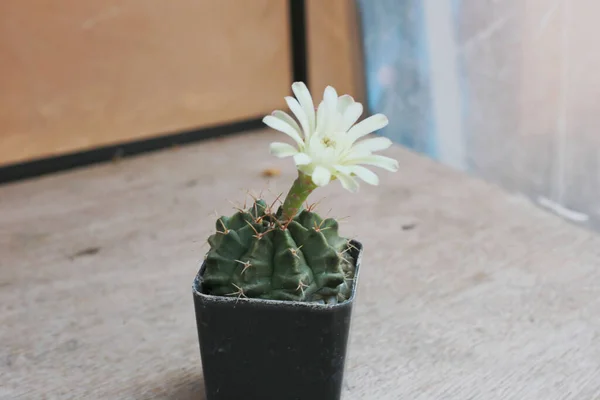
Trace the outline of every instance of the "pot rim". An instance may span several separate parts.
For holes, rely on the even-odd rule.
[[[355,273],[351,289],[351,294],[349,298],[342,302],[331,305],[311,302],[307,302],[283,300],[276,300],[255,298],[233,297],[222,296],[206,294],[201,292],[202,279],[201,277],[205,268],[205,261],[201,262],[200,268],[194,280],[192,288],[195,296],[201,297],[208,301],[224,303],[240,303],[274,305],[283,306],[281,307],[322,309],[327,310],[343,307],[354,301],[360,271],[360,267],[362,259],[363,247],[362,243],[355,240],[350,240],[350,243],[356,248],[355,267]]]

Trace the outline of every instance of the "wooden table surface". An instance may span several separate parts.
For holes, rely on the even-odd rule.
[[[398,147],[387,152],[400,160],[400,173],[381,172],[382,186],[375,188],[363,185],[358,195],[347,194],[336,182],[312,195],[322,213],[340,217],[351,215],[342,226],[342,233],[364,242],[365,252],[353,322],[344,393],[346,399],[446,399],[583,400],[600,398],[600,236],[575,227],[498,188],[448,169]],[[268,200],[288,188],[295,175],[292,162],[268,156],[268,142],[283,139],[276,133],[254,132],[0,187],[0,399],[203,399],[203,386],[190,285],[206,248],[204,242],[214,226],[214,211],[225,215],[234,211],[228,201],[243,202],[246,190],[263,191]],[[281,176],[265,178],[261,174],[265,168],[281,168]]]

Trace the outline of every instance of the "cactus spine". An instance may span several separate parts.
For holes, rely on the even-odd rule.
[[[351,247],[350,241],[338,235],[338,222],[331,218],[323,219],[309,209],[299,210],[302,203],[315,187],[297,187],[312,182],[305,180],[297,180],[281,207],[276,211],[259,198],[247,209],[241,209],[230,217],[223,216],[217,220],[215,233],[208,238],[210,248],[205,258],[205,270],[203,280],[204,289],[208,294],[278,300],[319,302],[331,304],[343,301],[349,297],[354,276],[354,261],[348,251]]]

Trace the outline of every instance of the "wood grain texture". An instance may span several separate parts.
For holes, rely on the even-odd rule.
[[[570,225],[523,200],[396,147],[386,153],[399,159],[401,173],[381,173],[381,187],[362,187],[359,194],[350,196],[336,183],[313,194],[324,214],[333,206],[332,216],[352,215],[341,227],[341,233],[364,242],[365,252],[351,334],[344,398],[381,400],[426,399],[592,400],[600,398],[600,237]],[[234,211],[226,200],[243,203],[245,190],[264,191],[268,199],[287,189],[296,174],[290,161],[268,157],[268,143],[282,138],[280,134],[260,132],[237,137],[217,140],[45,178],[0,187],[0,391],[0,399],[204,399],[191,289],[192,281],[206,248],[203,243],[214,227],[214,210],[223,215]],[[281,168],[278,178],[262,178],[264,168]]]
[[[306,0],[307,43],[308,79],[310,88],[315,97],[320,98],[327,84],[335,87],[339,94],[349,94],[359,101],[365,101],[365,91],[361,37],[359,30],[359,22],[355,0]]]
[[[94,1],[66,0],[58,2],[48,0],[4,0],[0,5],[0,165],[148,137],[180,130],[221,124],[260,116],[282,106],[284,97],[289,91],[291,72],[287,2],[278,0],[256,0],[248,3],[232,0],[210,1],[184,0],[168,2],[158,0]]]

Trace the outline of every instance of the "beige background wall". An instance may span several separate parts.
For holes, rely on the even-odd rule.
[[[360,101],[365,101],[363,64],[357,10],[355,0],[306,0],[307,29],[308,75],[311,90],[315,96],[322,96],[324,88],[328,85],[334,86],[339,94],[350,94]]]
[[[287,2],[279,0],[255,0],[248,2],[233,0],[206,1],[118,0],[93,1],[87,0],[2,0],[0,6],[0,165],[147,137],[188,128],[207,126],[259,116],[282,105],[291,80],[290,51]]]
[[[0,7],[0,166],[190,129],[223,124],[262,116],[274,109],[285,107],[283,97],[289,94],[292,75],[288,0],[180,0],[173,2],[158,0],[106,0],[101,2],[88,0],[2,0]],[[351,93],[359,99],[362,95],[359,44],[354,3],[350,0],[307,0],[308,71],[311,88],[319,98],[325,85],[332,84],[342,93]]]

